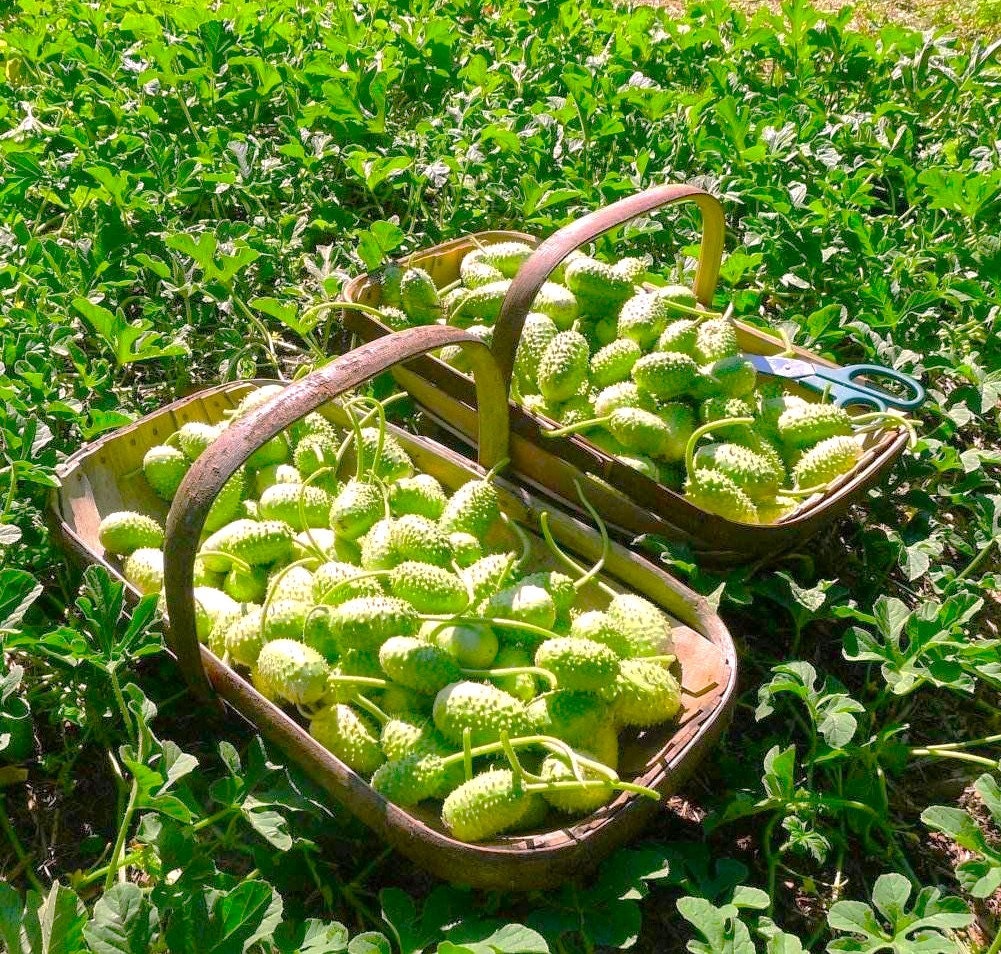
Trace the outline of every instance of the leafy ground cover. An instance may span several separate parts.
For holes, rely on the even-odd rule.
[[[999,591],[1001,587],[998,407],[1001,400],[1000,77],[995,48],[893,26],[866,33],[850,27],[851,10],[823,14],[798,1],[749,17],[716,0],[693,5],[682,19],[655,9],[583,2],[266,2],[20,0],[0,14],[0,501],[0,628],[5,646],[0,708],[0,937],[9,951],[586,952],[632,946],[641,951],[998,951],[1001,869]],[[335,297],[345,276],[400,252],[483,227],[518,227],[540,234],[643,185],[682,178],[704,183],[725,201],[730,229],[720,297],[744,316],[784,324],[799,342],[845,361],[875,360],[919,376],[932,392],[917,448],[850,518],[777,567],[710,575],[671,541],[645,540],[646,551],[716,599],[739,641],[744,673],[737,719],[723,747],[635,845],[611,857],[595,877],[541,896],[500,896],[437,885],[393,856],[269,752],[245,725],[191,705],[163,648],[152,599],[126,613],[121,590],[99,571],[76,574],[54,548],[43,515],[57,462],[75,447],[200,384],[255,374],[293,376],[346,345],[328,311],[307,308]],[[633,249],[694,251],[694,221],[683,216],[629,230]]]

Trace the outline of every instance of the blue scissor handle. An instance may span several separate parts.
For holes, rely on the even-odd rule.
[[[879,410],[895,409],[905,411],[917,408],[926,400],[925,388],[913,377],[884,366],[868,364],[857,364],[839,368],[817,368],[814,377],[830,383],[830,393],[836,404],[841,405],[861,404],[874,407]],[[882,389],[870,387],[855,379],[862,377],[889,379],[902,386],[909,396],[899,397]]]

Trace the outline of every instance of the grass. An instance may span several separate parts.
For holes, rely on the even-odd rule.
[[[998,776],[1001,406],[1001,175],[995,141],[1001,118],[997,54],[976,34],[958,39],[844,9],[825,13],[798,1],[748,14],[718,0],[696,3],[680,14],[602,2],[373,1],[236,0],[23,0],[0,11],[0,617],[5,673],[0,700],[0,942],[12,951],[474,951],[722,950],[725,931],[741,951],[864,950],[895,938],[896,951],[998,952],[997,834],[989,780]],[[714,599],[738,640],[742,673],[737,718],[723,744],[636,843],[613,856],[595,877],[529,896],[486,894],[444,886],[404,864],[239,723],[193,704],[163,648],[153,599],[126,613],[120,588],[103,573],[70,568],[44,521],[58,463],[76,448],[199,386],[241,377],[298,375],[345,347],[344,335],[314,307],[336,298],[346,278],[391,257],[481,228],[516,228],[543,235],[597,207],[652,183],[691,179],[723,199],[729,231],[717,303],[843,362],[877,361],[918,376],[930,390],[916,445],[848,517],[775,566],[711,574],[674,540],[644,540],[644,552]],[[677,214],[619,234],[616,252],[652,253],[671,278],[690,280],[697,222]]]

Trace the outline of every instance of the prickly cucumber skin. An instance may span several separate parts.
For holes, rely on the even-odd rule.
[[[440,756],[430,752],[420,752],[388,761],[376,770],[371,779],[371,786],[389,801],[402,807],[409,807],[430,798],[439,797],[443,782],[449,774],[449,767],[444,765]]]
[[[341,561],[357,564],[360,558],[360,548],[357,542],[337,535],[332,529],[312,528],[295,535],[293,542],[293,559],[326,560]]]
[[[400,288],[404,269],[398,264],[392,263],[385,266],[378,275],[377,283],[380,290],[381,301],[386,305],[393,307],[399,306],[401,301]]]
[[[532,311],[547,315],[561,332],[569,330],[577,319],[579,314],[579,304],[573,293],[562,285],[551,282],[546,282],[542,286],[532,305]]]
[[[377,733],[367,718],[345,704],[336,704],[315,714],[310,724],[310,735],[351,769],[366,776],[377,770],[385,760],[378,742]]]
[[[367,571],[388,570],[396,566],[399,560],[393,544],[393,519],[383,519],[376,522],[371,528],[361,539],[360,566]]]
[[[697,471],[704,469],[714,469],[726,475],[755,503],[774,499],[785,476],[784,471],[776,468],[772,461],[744,446],[732,443],[715,443],[699,448],[694,457],[694,465]]]
[[[468,533],[482,540],[500,517],[500,505],[496,489],[486,480],[471,480],[459,487],[447,502],[438,524],[447,535],[456,531]]]
[[[233,618],[242,614],[242,610],[239,603],[220,590],[211,587],[201,586],[195,586],[193,592],[196,622],[196,634],[201,642],[206,642],[217,626],[225,620]]]
[[[625,657],[632,655],[633,647],[629,639],[617,628],[612,619],[607,613],[597,610],[591,610],[580,614],[572,620],[569,634],[571,637],[586,639],[606,645],[618,656]]]
[[[603,317],[617,312],[624,302],[634,294],[634,286],[630,280],[618,274],[609,266],[604,263],[583,255],[567,263],[564,272],[564,283],[577,297],[582,313],[599,317]]]
[[[590,814],[609,802],[616,792],[610,784],[574,789],[554,789],[540,793],[546,802],[561,812],[571,815],[579,815]],[[568,782],[577,780],[567,758],[564,755],[551,754],[543,760],[539,773],[546,782]],[[585,768],[582,774],[586,781],[599,781],[603,778],[599,773]],[[593,757],[582,749],[581,754],[587,757]]]
[[[536,392],[539,365],[547,347],[560,330],[552,319],[547,315],[536,312],[530,312],[525,319],[520,340],[516,352],[514,369],[520,386],[525,394]]]
[[[286,436],[282,434],[271,439],[252,453],[246,462],[246,466],[253,470],[274,464],[286,463],[291,457],[290,445]]]
[[[388,637],[399,635],[411,636],[417,633],[419,622],[416,612],[410,604],[396,598],[383,596],[353,598],[331,609],[329,616],[330,629],[343,653],[347,649],[356,649],[366,651],[376,651]]]
[[[190,462],[180,449],[168,445],[153,446],[145,455],[142,464],[145,478],[156,494],[162,499],[168,501],[172,500],[180,484],[190,467]]]
[[[381,693],[379,700],[379,707],[390,716],[400,716],[406,719],[416,713],[430,718],[431,705],[432,699],[396,683],[390,683]]]
[[[614,596],[605,611],[612,626],[621,636],[626,644],[628,657],[639,657],[674,653],[670,620],[659,608],[648,600],[635,594],[624,593]]]
[[[757,374],[753,364],[739,355],[723,358],[700,369],[700,375],[691,389],[694,399],[701,400],[715,396],[727,398],[740,398],[752,395],[755,389]]]
[[[410,268],[403,272],[400,282],[400,305],[412,323],[416,325],[430,324],[438,320],[442,314],[441,302],[434,282],[427,272],[419,268]]]
[[[419,635],[451,656],[459,666],[474,669],[486,669],[492,665],[499,651],[499,641],[491,627],[480,624],[448,624],[440,622],[426,622]]]
[[[454,837],[464,842],[480,842],[517,826],[532,810],[538,796],[524,791],[515,781],[513,773],[507,769],[490,769],[462,784],[445,798],[442,808],[442,821]]]
[[[171,436],[170,442],[177,445],[189,460],[193,461],[197,459],[211,443],[215,441],[222,432],[224,425],[211,425],[201,422],[187,422]]]
[[[413,326],[409,318],[403,310],[390,304],[379,308],[379,312],[383,324],[393,331],[397,331],[404,330]]]
[[[390,506],[392,514],[398,517],[408,513],[425,517],[431,520],[439,520],[447,501],[447,497],[439,481],[429,474],[418,474],[412,477],[405,477],[394,482],[390,489]]]
[[[836,436],[849,436],[852,432],[851,418],[845,410],[837,405],[806,403],[800,406],[794,406],[782,412],[777,422],[778,435],[784,447],[788,450],[801,450],[828,438]]]
[[[128,582],[135,586],[143,595],[156,594],[162,589],[164,577],[163,560],[163,552],[156,548],[143,547],[136,550],[126,557],[123,563],[123,574]]]
[[[300,642],[289,639],[277,639],[264,645],[258,657],[256,667],[262,678],[274,691],[279,698],[294,705],[307,706],[319,701],[325,695],[329,668],[327,662],[317,651]]]
[[[599,392],[595,399],[595,416],[600,417],[607,416],[617,409],[628,407],[635,407],[652,413],[656,411],[656,404],[649,395],[642,394],[633,381],[629,380],[610,385]]]
[[[740,353],[735,327],[730,320],[723,318],[705,320],[699,327],[697,333],[694,357],[698,364],[702,365],[709,364]]]
[[[699,408],[699,419],[701,423],[709,423],[729,418],[740,417],[755,417],[756,408],[746,399],[717,396],[704,399]],[[726,431],[727,438],[732,440],[737,428],[728,427]],[[744,433],[750,433],[751,426],[746,424]]]
[[[626,450],[637,454],[654,457],[662,455],[674,436],[666,423],[656,414],[638,408],[626,406],[612,410],[607,426],[612,435]]]
[[[505,277],[498,269],[482,260],[482,257],[473,258],[480,255],[479,250],[466,256],[460,264],[460,278],[467,289],[475,289],[493,283],[503,281]]]
[[[808,488],[827,484],[850,471],[858,462],[862,455],[862,449],[857,439],[851,436],[836,435],[825,439],[806,451],[793,467],[793,477],[797,487]]]
[[[697,330],[698,326],[695,321],[688,319],[679,319],[669,323],[658,339],[655,350],[684,354],[694,358],[697,341]]]
[[[466,608],[469,598],[465,585],[454,573],[435,565],[413,561],[404,561],[391,570],[387,582],[391,594],[410,603],[419,613],[437,615],[458,613]]]
[[[488,246],[479,251],[479,260],[498,270],[504,278],[513,279],[520,268],[531,255],[533,250],[529,245],[521,242],[513,241],[497,243]],[[468,254],[465,260],[469,258]]]
[[[502,731],[507,731],[511,737],[530,732],[531,722],[521,701],[495,686],[466,681],[460,681],[445,686],[436,695],[433,706],[433,717],[436,728],[449,743],[461,747],[464,728],[469,728],[473,747],[498,741]]]
[[[490,680],[494,685],[523,702],[527,703],[534,699],[538,691],[537,680],[530,672],[498,676],[492,676]],[[521,645],[505,644],[500,647],[492,664],[493,668],[497,669],[533,666],[533,655]]]
[[[553,673],[560,688],[587,692],[599,689],[613,680],[619,669],[619,659],[606,645],[589,640],[567,637],[559,637],[543,641],[536,651],[535,660],[536,665]]]
[[[716,469],[697,469],[694,474],[689,475],[684,488],[684,496],[695,506],[735,522],[755,524],[759,522],[756,506],[749,496],[735,484],[731,478]]]
[[[691,388],[699,374],[699,370],[693,359],[686,355],[670,352],[656,351],[643,356],[632,366],[631,377],[641,392],[645,392],[660,400],[669,400],[685,393]]]
[[[613,272],[617,275],[629,281],[634,285],[638,284],[642,279],[651,263],[647,258],[633,257],[625,257],[615,262],[611,267]]]
[[[527,706],[527,713],[537,734],[552,736],[562,740],[573,746],[589,744],[599,729],[609,719],[609,708],[607,704],[591,692],[574,691],[561,688],[533,699]]]
[[[292,554],[292,532],[288,526],[278,521],[256,521],[242,518],[231,523],[209,536],[202,545],[202,558],[207,568],[215,572],[227,572],[233,562],[226,555],[230,555],[251,565],[288,561]]]
[[[683,460],[688,441],[695,428],[695,416],[691,407],[681,402],[672,401],[660,405],[656,413],[667,427],[668,434],[661,449],[660,456],[663,460],[670,462],[679,462]]]
[[[337,438],[319,434],[315,434],[303,438],[297,445],[293,453],[293,462],[298,472],[304,477],[308,477],[324,468],[336,466],[339,444]],[[337,482],[331,473],[323,484],[325,490],[329,482]],[[322,475],[313,482],[313,486],[320,486],[326,475]]]
[[[141,548],[161,548],[163,541],[163,528],[153,519],[145,515],[129,511],[122,511],[112,513],[103,518],[98,528],[98,538],[103,548],[109,553],[127,555]]]
[[[214,645],[220,641],[225,651],[236,664],[254,668],[265,642],[262,626],[262,607],[254,607],[245,615],[230,619],[217,638],[214,632],[211,641]]]
[[[454,562],[460,568],[467,568],[480,559],[483,555],[479,540],[471,534],[461,531],[456,531],[449,534],[449,542],[452,548]]]
[[[224,484],[210,508],[205,520],[203,531],[207,533],[213,533],[225,526],[236,518],[241,506],[242,497],[246,488],[246,478],[245,473],[242,469],[235,472]]]
[[[386,759],[390,761],[398,761],[423,751],[429,751],[434,744],[431,740],[436,736],[433,724],[418,713],[406,713],[390,719],[380,729],[380,746]]]
[[[519,582],[503,589],[490,597],[484,611],[486,616],[497,619],[507,619],[530,624],[547,630],[552,628],[556,618],[556,607],[553,598],[549,592],[538,584]]]
[[[268,466],[257,471],[254,476],[254,490],[259,498],[269,487],[277,485],[294,485],[302,483],[302,476],[295,466],[288,464],[279,464]]]
[[[384,432],[381,437],[382,445],[378,459],[376,459],[376,451],[379,445],[380,433],[378,428],[363,428],[361,432],[362,442],[362,464],[364,472],[372,472],[378,477],[387,481],[394,481],[404,477],[411,477],[414,472],[412,461],[398,440],[391,434]]]
[[[487,554],[462,571],[461,578],[472,591],[474,602],[477,603],[495,594],[510,579],[515,561],[514,553]]]
[[[651,293],[640,292],[627,300],[618,315],[617,328],[618,337],[634,340],[644,351],[649,350],[655,343],[672,317],[668,306],[662,299]]]
[[[339,537],[349,540],[355,540],[365,534],[384,513],[384,504],[382,496],[377,487],[372,484],[351,480],[342,489],[332,503],[329,515],[329,525]]]
[[[538,378],[539,390],[547,401],[557,403],[565,401],[574,395],[588,379],[589,367],[589,349],[585,338],[577,332],[565,331],[557,334],[547,347],[539,363]]]
[[[540,586],[552,596],[557,615],[566,613],[570,611],[576,599],[576,591],[573,579],[558,571],[541,571],[524,577],[519,582],[523,585],[531,585]]]
[[[434,695],[447,685],[461,679],[461,672],[455,660],[445,651],[416,637],[395,636],[386,640],[379,650],[379,660],[383,670],[390,679],[415,691],[430,695]]]
[[[407,514],[394,521],[392,526],[391,543],[399,561],[413,561],[427,563],[442,567],[449,567],[452,559],[452,552],[447,533],[456,528],[445,526],[444,514],[449,513],[447,504],[442,519],[438,524],[420,515]]]
[[[314,572],[302,564],[274,570],[269,580],[267,590],[267,597],[272,601],[283,600],[292,600],[313,604],[312,596],[314,577]]]
[[[586,394],[576,394],[561,404],[555,409],[547,409],[547,416],[554,417],[562,425],[569,425],[592,420],[595,416],[594,405],[590,396]]]
[[[620,338],[598,350],[590,359],[590,378],[595,387],[601,389],[630,378],[632,368],[642,355],[641,347],[631,338]]]
[[[284,391],[284,385],[274,384],[256,388],[248,392],[240,401],[230,414],[230,420],[237,420],[250,414]]]
[[[612,702],[613,721],[620,727],[628,726],[645,727],[659,724],[673,718],[681,707],[681,687],[664,664],[637,659],[622,660],[619,674],[613,685],[602,693]]]
[[[332,500],[325,491],[317,487],[300,484],[276,484],[263,492],[258,503],[258,513],[262,519],[286,522],[294,531],[301,531],[309,527],[328,527]]]
[[[499,315],[501,306],[510,286],[510,280],[505,279],[480,286],[468,292],[457,304],[449,317],[449,324],[462,328],[475,324],[493,324]]]

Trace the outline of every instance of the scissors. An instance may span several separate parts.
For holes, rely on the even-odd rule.
[[[797,358],[749,354],[745,356],[760,373],[791,379],[801,385],[814,390],[828,391],[834,404],[841,406],[858,405],[884,411],[891,409],[906,411],[916,409],[926,400],[926,392],[923,386],[913,377],[879,365],[858,364],[841,367],[827,367]],[[871,387],[856,380],[863,375],[871,379],[888,379],[903,387],[906,396],[899,396],[875,387]]]

